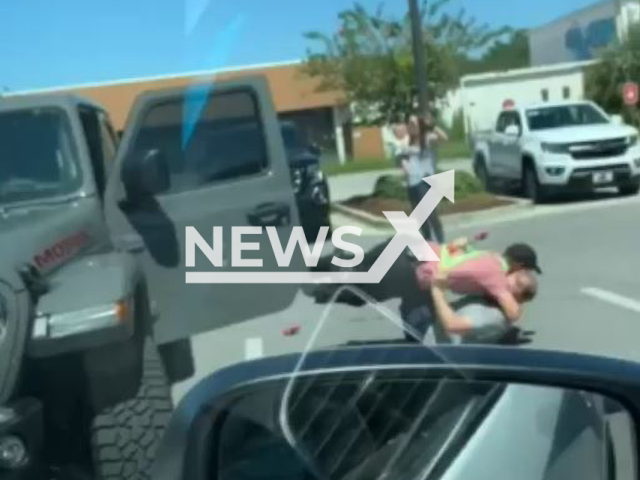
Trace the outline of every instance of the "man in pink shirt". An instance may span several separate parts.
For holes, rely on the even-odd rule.
[[[475,295],[467,295],[454,301],[450,302],[442,289],[434,285],[429,289],[428,297],[423,305],[413,310],[405,317],[406,339],[412,342],[422,342],[426,344],[447,343],[494,344],[500,342],[514,330],[514,325],[506,316],[496,302],[487,296]],[[517,295],[521,304],[535,299],[538,285],[536,274],[527,269],[524,274],[525,282],[519,287],[527,291],[526,295]]]
[[[416,270],[418,285],[426,292],[434,285],[461,294],[474,294],[485,295],[493,299],[502,309],[507,318],[514,323],[521,316],[521,303],[528,300],[532,293],[525,287],[529,282],[529,271],[540,273],[535,249],[524,243],[513,244],[502,253],[478,250],[472,247],[465,238],[448,245],[429,244],[440,258],[439,262],[432,261],[421,263]]]

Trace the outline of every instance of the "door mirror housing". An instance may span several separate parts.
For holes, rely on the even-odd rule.
[[[631,472],[636,466],[640,410],[640,364],[568,353],[481,347],[430,347],[383,344],[361,348],[343,348],[246,362],[221,370],[194,387],[182,400],[172,418],[152,472],[153,479],[240,478],[258,472],[272,478],[377,478],[381,476],[416,478],[476,479],[487,478],[593,478],[605,480],[613,462]],[[613,414],[622,426],[612,427]]]
[[[515,137],[520,136],[521,132],[520,128],[516,125],[510,125],[506,127],[505,132],[506,135]]]
[[[123,178],[126,190],[129,197],[138,199],[152,197],[168,190],[170,186],[170,176],[168,164],[166,158],[162,152],[156,149],[146,150],[139,158],[131,158],[125,165],[129,163],[128,167],[124,167]]]
[[[612,124],[617,125],[622,125],[624,122],[622,116],[618,114],[614,114],[610,116],[610,120]]]

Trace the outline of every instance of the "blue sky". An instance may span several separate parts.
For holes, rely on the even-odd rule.
[[[334,31],[337,24],[336,13],[353,4],[351,0],[40,0],[0,1],[0,88],[18,90],[179,73],[186,71],[297,59],[303,57],[307,45],[301,34],[308,30]],[[498,26],[533,27],[594,2],[589,0],[452,0],[450,8],[456,12],[462,6],[480,21]],[[402,13],[406,7],[406,0],[387,0],[384,5],[389,12]],[[360,0],[363,5],[375,7],[381,0]],[[190,29],[198,17],[199,23]]]

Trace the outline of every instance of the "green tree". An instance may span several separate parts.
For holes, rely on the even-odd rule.
[[[626,121],[640,127],[640,112],[637,107],[628,107],[623,104],[622,89],[624,83],[631,81],[640,83],[640,27],[633,27],[628,33],[624,40],[602,52],[599,62],[587,70],[585,85],[587,98],[592,99],[610,113],[622,114]]]
[[[317,48],[308,50],[306,61],[302,68],[303,74],[320,79],[319,90],[341,90],[354,107],[356,116],[364,123],[377,124],[402,120],[416,109],[417,95],[411,39],[410,19],[407,13],[401,19],[386,15],[381,5],[372,13],[356,2],[352,8],[339,13],[340,30],[332,34],[313,32],[305,34],[306,38],[316,44]],[[459,71],[458,59],[470,52],[485,47],[504,35],[506,29],[493,30],[486,25],[480,25],[462,9],[455,15],[448,14],[443,8],[452,0],[433,0],[428,3],[424,1],[421,9],[424,28],[424,47],[426,51],[430,98],[432,106],[457,84]]]
[[[517,30],[510,33],[506,39],[495,41],[478,59],[465,58],[461,60],[461,71],[465,74],[479,73],[530,67],[530,52],[527,32],[523,30]]]

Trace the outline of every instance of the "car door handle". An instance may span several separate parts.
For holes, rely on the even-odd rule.
[[[248,214],[247,218],[250,225],[255,226],[279,226],[289,224],[291,220],[291,208],[289,204],[277,202],[279,203],[267,203],[259,205],[251,212]]]

